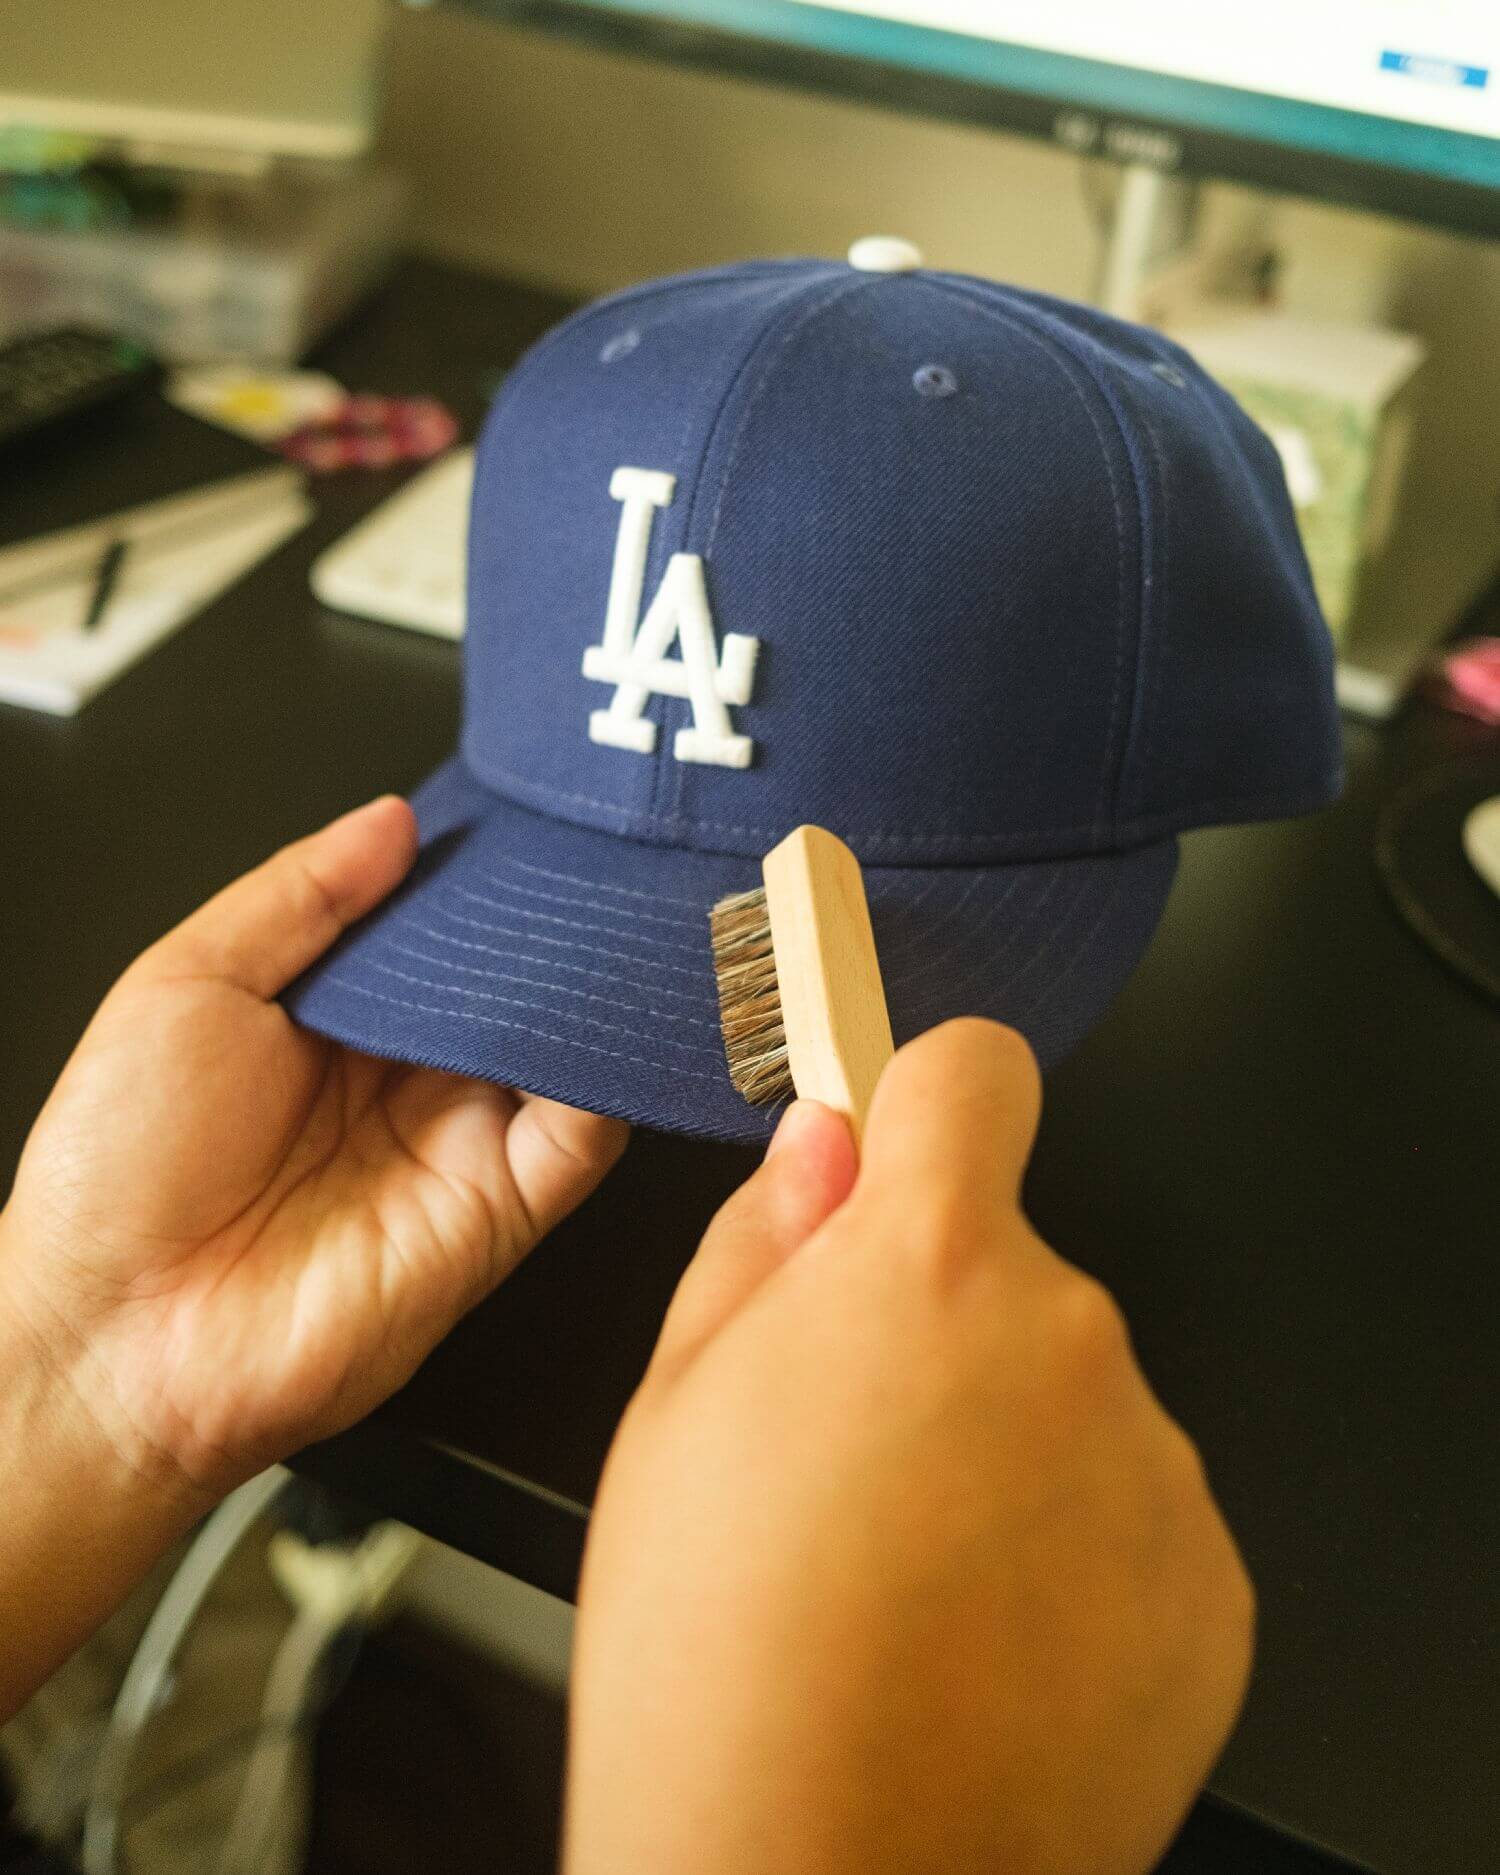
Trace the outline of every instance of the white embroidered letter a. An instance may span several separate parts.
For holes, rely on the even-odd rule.
[[[610,496],[623,504],[601,643],[584,651],[583,676],[616,686],[610,707],[590,713],[589,737],[597,743],[648,754],[656,748],[657,725],[642,714],[648,695],[662,694],[691,700],[694,724],[675,733],[673,752],[678,761],[744,768],[755,750],[752,738],[734,732],[728,706],[749,703],[759,642],[753,637],[729,633],[719,654],[700,554],[674,553],[645,617],[638,620],[655,509],[671,505],[676,477],[655,471],[622,466],[611,477]],[[666,655],[674,640],[680,641],[681,657],[671,660]]]

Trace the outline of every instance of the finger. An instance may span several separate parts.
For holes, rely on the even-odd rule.
[[[1028,1044],[1013,1030],[983,1019],[965,1018],[943,1024],[904,1046],[892,1060],[877,1086],[864,1133],[860,1193],[919,1192],[936,1198],[946,1193],[1015,1204],[1039,1122],[1041,1093],[1038,1069]]]
[[[384,796],[340,818],[313,835],[284,848],[259,867],[229,885],[144,954],[132,970],[134,977],[206,976],[221,979],[263,999],[273,998],[330,947],[343,931],[378,904],[406,876],[416,856],[418,838],[412,809],[396,796]]]
[[[762,1166],[719,1210],[681,1281],[667,1315],[653,1363],[653,1370],[681,1368],[719,1331],[775,1269],[781,1266],[846,1199],[855,1181],[858,1154],[844,1118],[818,1102],[796,1100],[783,1117]]]
[[[587,1112],[538,1096],[524,1096],[506,1135],[506,1159],[529,1229],[530,1241],[517,1246],[523,1255],[591,1193],[623,1153],[630,1131],[624,1121]]]

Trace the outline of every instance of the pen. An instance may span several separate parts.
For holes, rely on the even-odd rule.
[[[109,544],[101,557],[87,611],[82,623],[82,631],[89,632],[95,630],[101,623],[118,580],[119,574],[130,545],[125,537],[119,537]]]

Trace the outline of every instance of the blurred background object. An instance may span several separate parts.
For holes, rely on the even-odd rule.
[[[403,216],[404,191],[393,172],[360,163],[333,170],[277,170],[252,178],[136,172],[103,164],[67,178],[73,197],[65,217],[55,196],[46,221],[35,217],[33,196],[0,197],[0,317],[11,332],[76,322],[126,335],[172,362],[251,360],[273,364],[294,362],[378,278],[393,255]],[[87,226],[83,203],[111,205]],[[24,217],[6,209],[19,199],[30,205]]]
[[[126,163],[245,173],[288,157],[348,162],[366,152],[373,119],[375,56],[384,14],[381,0],[323,0],[313,9],[291,0],[256,0],[254,5],[204,4],[202,0],[134,0],[127,11],[108,10],[92,0],[49,0],[46,6],[8,6],[0,17],[0,121],[12,136],[31,134],[43,151],[84,140],[90,153],[108,152]]]
[[[373,130],[377,57],[386,11],[379,0],[335,0],[311,9],[283,0],[254,5],[207,6],[200,0],[141,0],[120,16],[88,0],[52,0],[46,7],[16,6],[0,11],[0,331],[82,323],[134,339],[167,360],[291,362],[377,278],[395,250],[405,198],[397,177],[365,161]]]
[[[1166,328],[1232,393],[1269,435],[1280,453],[1322,607],[1337,645],[1347,645],[1364,586],[1389,543],[1408,456],[1424,346],[1414,336],[1377,326],[1330,320],[1314,321],[1269,309],[1222,300],[1201,303],[1166,320]],[[1391,644],[1377,644],[1367,629],[1358,642],[1359,665],[1368,675],[1364,690],[1345,676],[1345,705],[1371,697],[1388,708],[1421,658],[1421,642],[1408,629]]]

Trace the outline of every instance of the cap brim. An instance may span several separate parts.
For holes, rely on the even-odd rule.
[[[776,1113],[747,1105],[729,1081],[720,1034],[708,919],[717,899],[760,885],[757,861],[638,843],[544,817],[495,797],[454,760],[428,780],[414,797],[424,847],[409,881],[288,992],[287,1004],[300,1023],[364,1052],[490,1080],[665,1131],[752,1143],[768,1136]],[[1045,1067],[1065,1054],[1103,1014],[1149,943],[1176,870],[1176,842],[1170,840],[1120,854],[992,867],[866,868],[865,878],[896,1043],[957,1014],[992,1016],[1021,1030]]]

